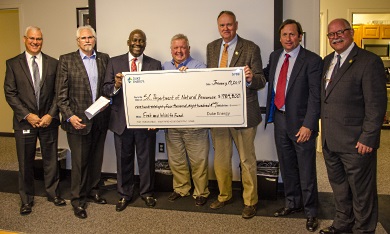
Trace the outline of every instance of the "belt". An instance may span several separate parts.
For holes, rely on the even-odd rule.
[[[283,115],[285,115],[286,112],[278,109],[275,110]]]

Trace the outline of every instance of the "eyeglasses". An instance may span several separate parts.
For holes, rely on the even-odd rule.
[[[91,40],[95,38],[96,37],[92,36],[87,36],[89,37],[80,37],[77,39],[84,41],[88,40],[86,39]]]
[[[337,36],[341,36],[343,35],[345,31],[350,30],[352,29],[350,28],[345,28],[347,29],[340,30],[336,32],[331,32],[327,34],[327,36],[330,40],[331,39],[335,38],[336,34]]]
[[[25,38],[26,38],[31,41],[35,41],[36,40],[38,42],[40,42],[44,39],[42,38],[28,37],[25,36]]]

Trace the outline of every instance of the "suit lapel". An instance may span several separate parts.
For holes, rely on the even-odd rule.
[[[287,89],[286,94],[286,96],[293,85],[298,75],[304,64],[305,51],[304,48],[301,47],[297,57],[295,61],[294,66],[291,72],[289,80]]]
[[[269,87],[270,85],[272,89],[274,87],[275,77],[277,67],[279,58],[281,53],[283,52],[283,49],[281,49],[274,54],[276,55],[272,57],[272,61],[271,62],[272,66],[270,67],[269,82]]]
[[[19,56],[19,61],[24,73],[25,73],[27,79],[31,87],[34,89],[34,87],[33,83],[32,78],[29,67],[28,66],[28,61],[27,61],[25,52],[23,53]]]
[[[42,76],[40,84],[40,87],[41,89],[46,79],[47,74],[48,70],[48,59],[46,55],[42,53]]]
[[[210,67],[214,68],[218,68],[219,66],[219,59],[220,51],[222,43],[222,39],[218,39],[220,40],[216,41],[216,45],[211,48],[212,49],[210,57]]]
[[[74,59],[72,60],[75,61],[75,65],[80,72],[80,77],[86,77],[82,79],[82,83],[83,82],[85,87],[91,98],[92,101],[92,95],[91,88],[89,80],[88,74],[85,67],[81,57],[79,51],[76,51],[73,55]]]
[[[341,66],[337,72],[337,74],[333,77],[331,82],[329,83],[327,88],[326,91],[327,97],[331,93],[333,89],[342,78],[344,73],[348,70],[353,63],[354,61],[354,59],[357,54],[357,46],[354,46],[353,48]]]
[[[142,64],[142,71],[148,71],[150,70],[149,66],[150,67],[149,57],[144,54]]]
[[[243,44],[242,40],[238,35],[237,37],[237,44],[233,55],[232,56],[232,57],[229,67],[235,67],[237,62],[243,51]]]

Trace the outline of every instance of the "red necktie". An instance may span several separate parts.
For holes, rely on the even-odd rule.
[[[286,53],[285,58],[285,59],[280,72],[277,85],[274,103],[277,108],[279,109],[283,107],[285,103],[285,96],[286,84],[288,69],[289,63],[289,59],[290,55]]]
[[[131,72],[136,72],[137,70],[137,65],[136,64],[137,58],[135,58],[132,60],[131,67]]]

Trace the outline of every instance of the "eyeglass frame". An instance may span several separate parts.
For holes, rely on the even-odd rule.
[[[336,34],[338,36],[344,35],[345,31],[350,30],[353,28],[348,28],[334,32],[331,32],[325,35],[329,38],[327,39],[331,39],[335,38]]]

